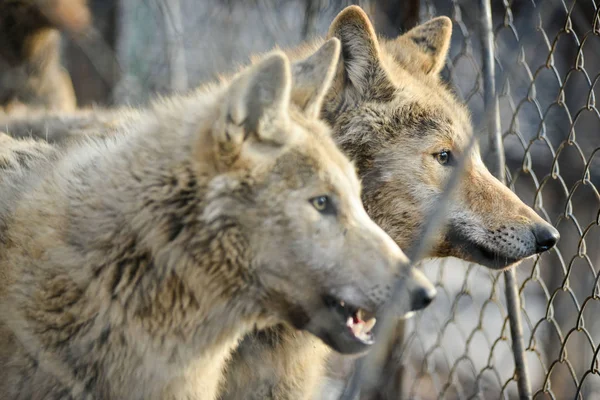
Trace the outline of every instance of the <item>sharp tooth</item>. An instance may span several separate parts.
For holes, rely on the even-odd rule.
[[[407,313],[401,318],[404,319],[409,319],[414,316],[415,312],[413,311],[411,311]]]
[[[362,334],[364,330],[364,323],[360,322],[359,323],[355,323],[352,327],[352,332],[353,330],[354,335],[358,337],[358,336],[362,335]]]
[[[363,317],[363,313],[362,309],[358,309],[357,313],[356,314],[357,317],[359,321],[362,321],[363,320],[362,315]]]
[[[347,326],[352,328],[354,323],[352,317],[348,317],[346,324]]]
[[[376,318],[371,318],[370,320],[366,321],[363,330],[365,332],[370,332],[376,323]]]
[[[362,331],[358,336],[357,334],[357,338],[364,342],[371,342],[372,340],[372,335],[368,332]]]
[[[344,301],[340,301],[340,305],[343,307],[345,307],[345,302]]]

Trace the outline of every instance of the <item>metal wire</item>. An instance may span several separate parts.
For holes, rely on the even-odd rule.
[[[491,4],[489,0],[480,0],[482,59],[484,86],[484,103],[490,144],[488,153],[490,161],[488,165],[494,176],[502,182],[506,183],[504,147],[500,130],[500,120],[498,100],[496,90],[494,56],[495,52],[493,41]],[[519,310],[521,306],[516,280],[516,273],[513,268],[504,273],[505,283],[505,290],[515,368],[515,373],[518,385],[519,398],[523,400],[531,399],[531,387],[524,352],[522,321]]]

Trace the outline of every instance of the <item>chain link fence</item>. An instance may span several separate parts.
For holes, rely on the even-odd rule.
[[[351,4],[358,4],[372,16],[377,30],[391,36],[439,14],[450,16],[454,23],[452,43],[444,76],[472,111],[474,125],[488,131],[485,115],[486,91],[495,86],[498,109],[497,120],[505,151],[507,184],[528,204],[559,229],[562,238],[557,249],[521,264],[516,272],[517,309],[507,303],[505,275],[452,259],[423,263],[423,268],[439,290],[435,303],[406,324],[404,343],[396,361],[402,369],[401,399],[529,398],[524,382],[530,384],[533,399],[600,398],[600,374],[598,363],[600,335],[600,276],[596,267],[600,260],[600,115],[596,103],[596,84],[600,79],[600,13],[596,0],[576,1],[377,0],[365,1],[323,0],[227,0],[91,0],[98,29],[86,38],[72,38],[65,53],[81,104],[144,103],[155,94],[187,89],[231,71],[247,61],[249,53],[268,50],[275,45],[290,47],[325,31],[337,12]],[[521,317],[524,350],[520,354],[526,363],[526,369],[516,369],[510,315]],[[349,365],[333,358],[330,379],[322,396],[334,396],[335,388],[344,385]],[[485,42],[484,5],[490,8],[492,48]],[[483,70],[484,55],[491,54],[495,71]],[[489,148],[489,143],[482,141],[482,148]]]
[[[500,125],[506,157],[506,173],[510,188],[560,230],[562,239],[556,250],[521,265],[517,270],[517,287],[521,302],[519,311],[523,322],[524,353],[532,395],[535,399],[600,398],[600,377],[596,358],[600,331],[596,316],[599,311],[597,277],[600,197],[596,187],[599,181],[598,161],[600,117],[595,102],[595,84],[600,76],[598,7],[594,2],[504,2],[493,3],[493,27],[497,93],[500,111]],[[509,319],[510,312],[505,299],[505,282],[500,275],[474,266],[447,262],[426,264],[425,268],[438,285],[440,296],[436,304],[413,320],[405,345],[405,397],[413,399],[527,398],[518,389]],[[427,2],[426,18],[443,11],[454,18],[455,30],[446,76],[473,111],[476,120],[481,115],[484,94],[477,10],[468,2]]]

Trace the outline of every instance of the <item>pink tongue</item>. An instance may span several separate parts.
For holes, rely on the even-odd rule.
[[[356,324],[363,322],[357,315],[353,315],[353,322]]]

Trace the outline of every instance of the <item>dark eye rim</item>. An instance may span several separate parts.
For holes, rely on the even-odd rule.
[[[453,165],[453,163],[454,159],[451,151],[446,149],[444,149],[439,152],[431,154],[433,155],[433,156],[440,165],[445,166]],[[441,160],[440,157],[442,154],[446,154],[445,161]]]
[[[326,195],[321,195],[309,199],[309,203],[319,212],[323,214],[335,214],[335,208],[332,201],[330,196]]]

